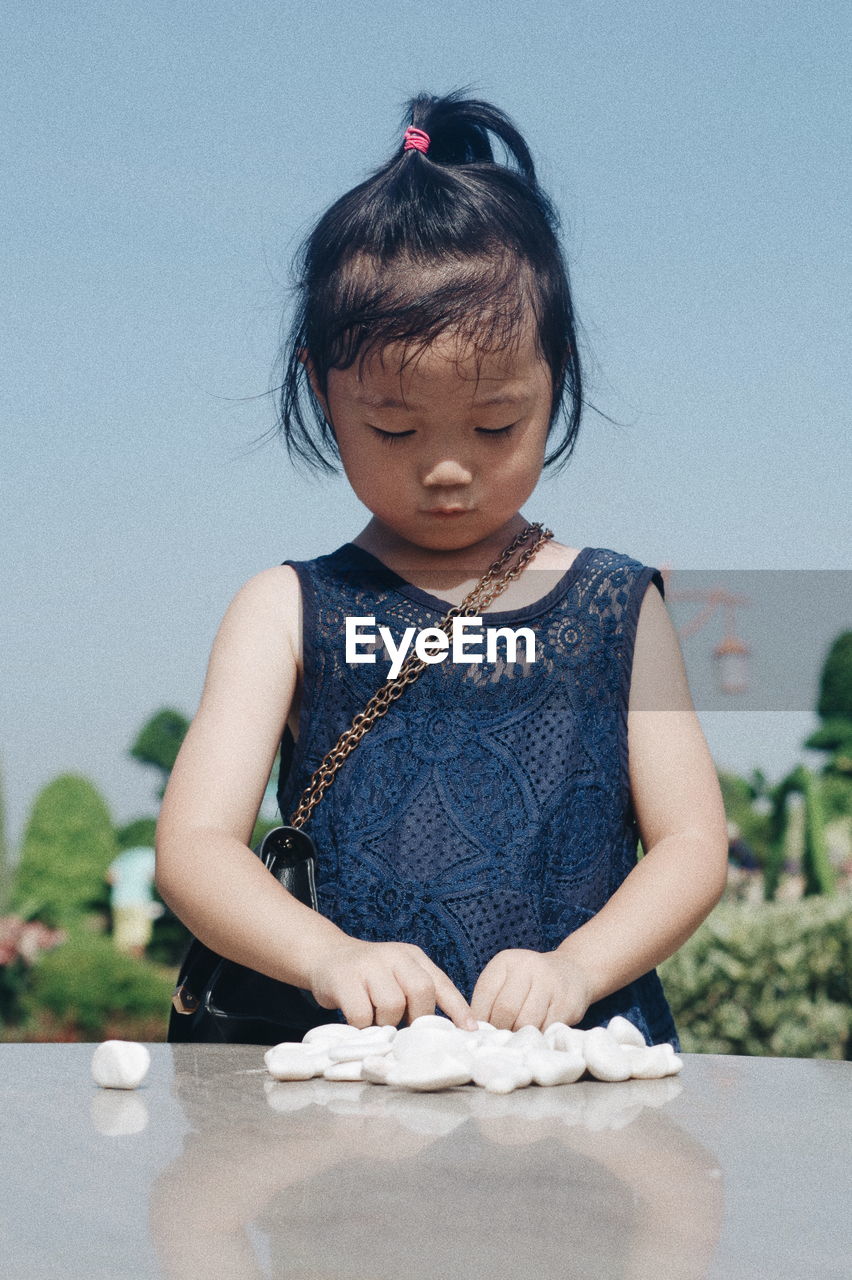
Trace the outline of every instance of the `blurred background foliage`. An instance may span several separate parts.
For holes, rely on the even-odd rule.
[[[820,724],[802,746],[824,757],[815,769],[801,764],[774,785],[756,767],[748,778],[721,771],[719,778],[729,824],[729,879],[724,899],[680,950],[659,968],[686,1052],[852,1059],[852,632],[844,632],[832,644],[822,669],[817,708]],[[90,780],[72,773],[56,778],[36,795],[16,859],[6,841],[0,768],[0,1040],[100,1040],[113,1037],[153,1041],[165,1039],[171,991],[190,934],[162,902],[143,956],[137,958],[117,950],[112,941],[108,867],[120,851],[155,845],[156,811],[115,826],[105,801]],[[129,750],[131,757],[154,772],[157,809],[190,721],[168,706],[157,711],[140,730]],[[253,848],[280,819],[272,806],[277,762],[251,840]]]
[[[153,889],[161,913],[153,921],[151,937],[141,958],[123,953],[113,945],[108,867],[121,851],[155,846],[157,812],[115,826],[105,800],[90,780],[75,774],[62,775],[45,786],[34,799],[15,862],[5,840],[0,773],[0,1041],[98,1040],[116,1038],[156,1041],[165,1039],[172,990],[180,962],[191,938],[188,931]],[[162,708],[144,725],[128,751],[132,758],[155,771],[157,809],[190,721],[174,708]],[[253,847],[280,821],[263,811],[258,817],[251,841]]]
[[[845,893],[785,902],[722,902],[679,951],[658,967],[685,1052],[851,1059],[852,1047],[852,893]]]

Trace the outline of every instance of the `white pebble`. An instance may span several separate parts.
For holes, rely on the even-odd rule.
[[[503,1046],[512,1042],[514,1034],[510,1029],[495,1029],[492,1033],[488,1033],[485,1043],[491,1046]]]
[[[517,1063],[523,1063],[526,1059],[527,1051],[523,1045],[517,1045],[513,1042],[495,1043],[492,1037],[483,1043],[472,1048],[469,1056],[473,1062],[479,1062],[492,1057]]]
[[[375,1084],[386,1084],[388,1076],[395,1064],[392,1054],[366,1056],[361,1062],[362,1079]]]
[[[301,1044],[310,1044],[329,1041],[337,1042],[354,1035],[363,1035],[361,1029],[355,1027],[350,1024],[334,1022],[336,1023],[325,1024],[315,1027],[306,1032],[302,1039]]]
[[[556,1022],[549,1025],[546,1029],[543,1036],[546,1047],[563,1052],[582,1052],[582,1047],[586,1032],[578,1028],[570,1027],[561,1022]]]
[[[355,1061],[335,1062],[326,1067],[322,1074],[325,1079],[331,1081],[363,1081],[362,1060]]]
[[[385,1082],[389,1085],[414,1090],[431,1091],[463,1085],[471,1082],[472,1074],[466,1063],[449,1053],[424,1054],[420,1059],[408,1058],[392,1066]]]
[[[322,1074],[330,1060],[327,1055],[310,1048],[302,1043],[295,1042],[283,1042],[265,1051],[264,1062],[270,1075],[277,1080],[306,1080]]]
[[[525,1050],[536,1049],[544,1049],[546,1045],[543,1034],[538,1027],[527,1025],[512,1033],[512,1039],[507,1043],[517,1047],[521,1047]]]
[[[455,1052],[457,1048],[467,1049],[470,1043],[468,1034],[452,1027],[448,1032],[430,1025],[415,1026],[413,1023],[411,1027],[401,1029],[392,1043],[393,1053],[400,1059],[416,1058],[423,1054],[429,1054],[441,1052]]]
[[[378,1042],[387,1041],[393,1041],[398,1033],[396,1027],[390,1024],[382,1024],[368,1026],[360,1031],[360,1036],[370,1039],[374,1039]]]
[[[141,1043],[118,1040],[107,1040],[99,1045],[94,1052],[91,1064],[91,1070],[94,1081],[103,1088],[126,1089],[136,1089],[141,1083],[148,1071],[151,1059],[149,1050]]]
[[[609,1082],[629,1080],[631,1073],[631,1064],[624,1049],[605,1028],[597,1027],[587,1032],[584,1038],[583,1053],[588,1070],[596,1079]]]
[[[452,1031],[458,1029],[452,1021],[446,1017],[438,1015],[421,1015],[410,1023],[410,1028],[432,1028],[442,1031]]]
[[[526,1064],[532,1072],[532,1081],[539,1086],[552,1086],[573,1083],[583,1075],[586,1065],[584,1056],[578,1052],[566,1052],[544,1048],[527,1053]]]
[[[301,1044],[330,1043],[339,1043],[353,1039],[363,1039],[392,1040],[396,1033],[396,1028],[388,1025],[372,1025],[365,1028],[359,1028],[347,1023],[331,1023],[313,1028],[304,1034]]]
[[[473,1071],[473,1082],[484,1088],[488,1093],[505,1094],[532,1084],[533,1075],[531,1069],[515,1055],[495,1054],[488,1057],[484,1057],[475,1063]]]
[[[661,1045],[638,1048],[631,1045],[623,1046],[630,1065],[632,1077],[636,1079],[657,1079],[676,1074],[682,1069],[683,1061],[674,1054],[671,1044],[661,1044]]]
[[[392,1042],[375,1038],[366,1040],[354,1039],[330,1046],[327,1052],[331,1062],[358,1061],[370,1056],[377,1056],[390,1053],[393,1047]]]
[[[641,1031],[632,1022],[620,1015],[616,1015],[609,1022],[606,1029],[620,1044],[634,1046],[640,1048],[645,1048],[647,1043]]]

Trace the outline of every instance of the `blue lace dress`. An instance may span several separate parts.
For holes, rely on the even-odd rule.
[[[373,726],[343,765],[307,825],[318,849],[317,886],[320,910],[349,935],[371,941],[404,941],[418,945],[445,971],[468,1000],[486,962],[504,948],[552,950],[603,906],[636,864],[638,831],[630,793],[627,751],[627,712],[634,640],[640,605],[650,581],[664,594],[660,572],[613,550],[586,547],[543,597],[527,607],[483,613],[485,627],[531,628],[536,640],[531,662],[521,642],[514,656],[501,638],[491,661],[473,664],[444,661],[430,665]],[[355,544],[309,561],[287,561],[299,575],[303,604],[304,677],[298,740],[284,730],[277,800],[285,822],[324,755],[389,675],[390,657],[377,637],[374,664],[345,661],[345,618],[370,616],[399,642],[406,627],[433,627],[447,610],[447,603],[412,585]],[[591,1006],[580,1026],[588,1029],[621,1013],[640,1027],[649,1042],[680,1044],[658,974],[653,970]]]

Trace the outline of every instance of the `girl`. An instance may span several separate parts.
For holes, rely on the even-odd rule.
[[[728,831],[715,769],[695,713],[658,571],[613,550],[548,542],[482,617],[483,626],[531,630],[535,645],[521,662],[504,631],[481,661],[435,661],[372,728],[341,768],[308,824],[318,850],[319,915],[300,903],[270,876],[248,845],[279,744],[282,750],[278,800],[286,822],[316,766],[390,673],[390,658],[407,628],[425,629],[461,600],[528,522],[521,513],[544,469],[569,459],[580,423],[581,387],[571,296],[553,207],[538,185],[528,146],[502,111],[456,92],[440,98],[420,95],[409,103],[411,123],[391,160],[329,208],[306,242],[281,397],[281,425],[290,453],[326,470],[336,458],[372,517],[356,538],[328,554],[263,570],[237,592],[215,638],[200,707],[180,751],[163,800],[157,835],[157,885],[163,897],[201,940],[230,959],[311,991],[319,1003],[355,1025],[398,1024],[439,1008],[460,1026],[600,1025],[619,1012],[637,1024],[650,1042],[680,1042],[654,967],[683,943],[721,897],[726,873]],[[360,661],[345,641],[355,618],[361,630]],[[490,136],[504,144],[510,164],[496,162]]]

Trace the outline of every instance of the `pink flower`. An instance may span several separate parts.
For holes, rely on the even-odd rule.
[[[63,930],[51,929],[37,921],[25,921],[17,915],[0,916],[0,966],[11,964],[18,960],[29,966],[35,963],[41,951],[49,950],[65,940],[66,935]]]

